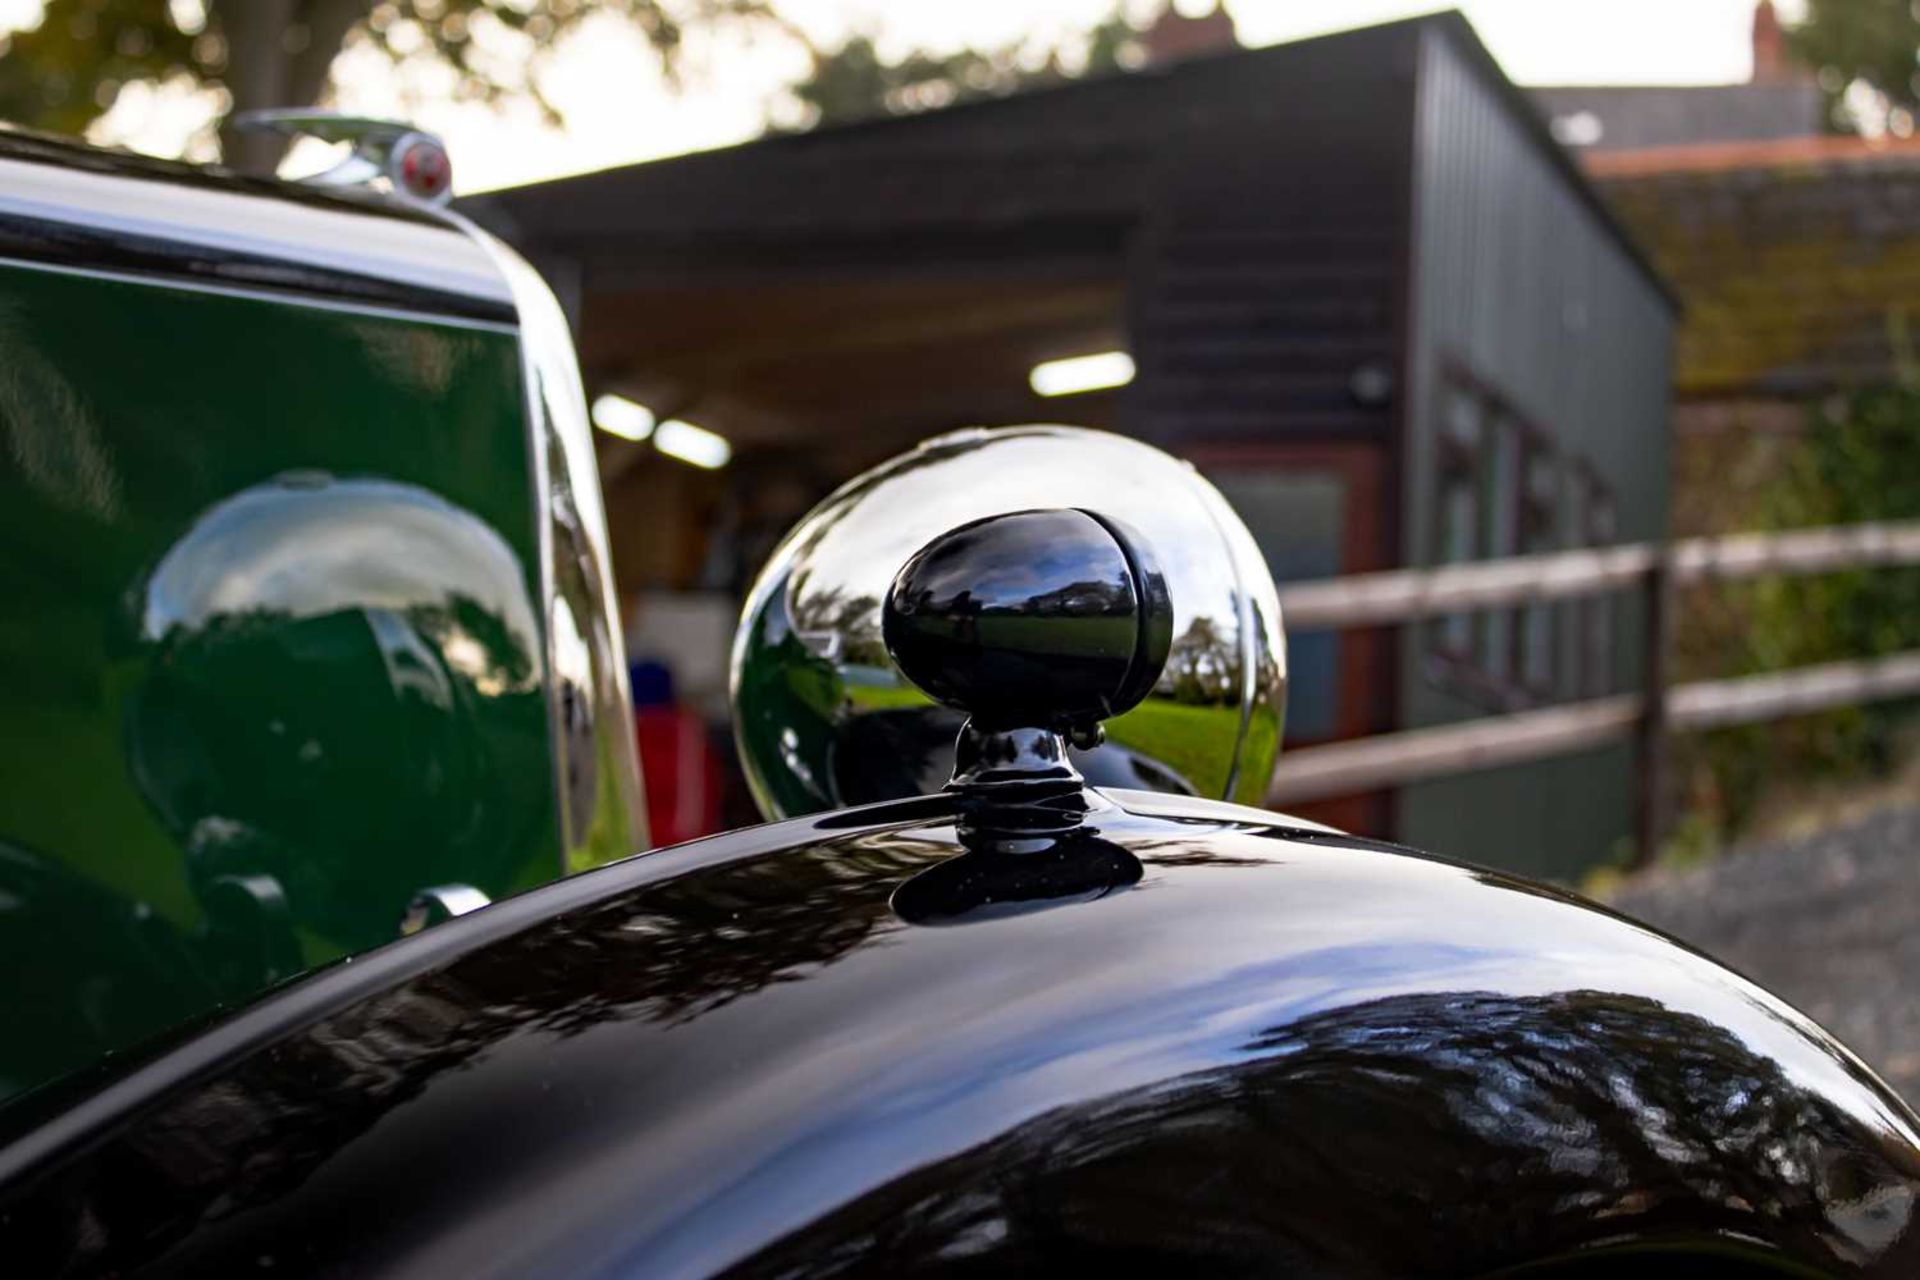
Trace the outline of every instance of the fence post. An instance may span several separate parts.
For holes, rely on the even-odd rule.
[[[1642,580],[1643,612],[1642,711],[1634,736],[1636,776],[1636,809],[1632,868],[1639,869],[1651,864],[1666,837],[1670,798],[1669,663],[1673,581],[1670,550],[1662,545]]]

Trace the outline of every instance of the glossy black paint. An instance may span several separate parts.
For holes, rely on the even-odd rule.
[[[1137,884],[1145,873],[1141,861],[1123,846],[1101,838],[1083,823],[1079,823],[1038,848],[1005,852],[992,847],[967,847],[962,854],[931,867],[901,884],[890,899],[893,912],[910,925],[964,924],[1101,897]]]
[[[1130,710],[1150,691],[1165,665],[1171,641],[1172,611],[1163,577],[1145,546],[1096,513],[1068,509],[1018,512],[971,521],[934,539],[901,567],[883,604],[882,631],[887,650],[908,680],[941,703],[968,712],[983,730],[1024,726],[1087,727]]]
[[[1236,1275],[1443,1276],[1603,1262],[1611,1248],[1712,1273],[1910,1276],[1920,1265],[1920,1152],[1912,1116],[1818,1028],[1735,975],[1645,929],[1553,890],[1230,806],[1115,793],[1049,861],[1031,861],[1014,909],[978,910],[977,853],[961,853],[947,795],[754,829],[606,868],[485,909],[301,983],[0,1148],[0,1251],[22,1274],[488,1276],[1083,1274],[1093,1264]]]
[[[0,127],[0,257],[74,270],[156,277],[217,287],[512,324],[518,319],[513,299],[484,250],[451,218],[369,193],[301,185],[86,146],[67,140]]]

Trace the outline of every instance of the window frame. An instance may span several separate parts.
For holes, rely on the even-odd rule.
[[[1607,591],[1579,598],[1575,634],[1576,668],[1570,675],[1570,694],[1577,698],[1600,698],[1615,692],[1619,682],[1617,634],[1619,601],[1617,591]],[[1588,459],[1582,458],[1575,464],[1573,481],[1581,490],[1581,546],[1598,548],[1615,545],[1619,539],[1618,501],[1613,487]]]
[[[1442,360],[1434,405],[1433,507],[1427,568],[1482,562],[1560,549],[1567,532],[1557,510],[1573,463],[1562,451],[1553,433],[1464,361],[1450,357]],[[1561,654],[1565,625],[1553,605],[1529,605],[1500,610],[1477,610],[1432,617],[1423,629],[1424,665],[1429,679],[1438,687],[1500,712],[1547,703],[1558,694],[1564,677]],[[1463,490],[1471,496],[1471,550],[1465,557],[1455,554],[1456,501]],[[1545,627],[1546,671],[1539,679],[1529,672],[1529,636],[1536,625]],[[1471,439],[1457,428],[1455,404],[1464,396],[1473,404]],[[1552,478],[1546,498],[1534,493],[1537,463],[1545,458]],[[1511,448],[1510,471],[1501,456]]]

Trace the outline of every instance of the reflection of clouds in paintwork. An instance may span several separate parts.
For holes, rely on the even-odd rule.
[[[197,630],[222,617],[261,612],[303,619],[344,610],[442,611],[468,600],[505,628],[506,638],[524,657],[537,653],[537,626],[519,560],[500,535],[481,520],[421,488],[387,481],[300,477],[278,479],[233,496],[206,513],[163,559],[148,584],[141,622],[146,637],[158,641],[177,628]],[[469,648],[487,648],[477,637],[463,649],[456,615],[443,648],[450,662]]]
[[[121,483],[97,426],[77,391],[54,364],[40,354],[15,310],[0,302],[0,434],[4,435],[6,456],[35,490],[62,507],[106,518],[118,515],[121,503]]]
[[[473,336],[443,329],[427,329],[392,326],[365,326],[355,329],[355,336],[367,353],[386,375],[403,385],[415,388],[431,396],[444,397],[450,392],[456,368],[461,358],[468,355]]]

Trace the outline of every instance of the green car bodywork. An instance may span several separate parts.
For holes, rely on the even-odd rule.
[[[579,396],[576,372],[539,366],[518,323],[352,305],[286,292],[215,289],[154,278],[0,261],[0,683],[0,1101],[248,999],[274,983],[393,939],[417,894],[451,884],[495,899],[643,847],[623,674],[591,522],[601,518],[549,420],[559,395]]]

